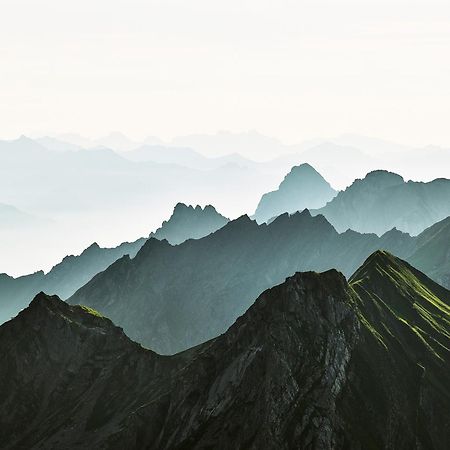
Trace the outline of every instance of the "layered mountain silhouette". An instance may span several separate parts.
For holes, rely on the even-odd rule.
[[[336,192],[330,185],[313,167],[308,164],[302,164],[298,166],[294,166],[281,183],[276,191],[270,192],[263,195],[258,205],[253,218],[259,223],[265,222],[283,213],[293,213],[307,209],[319,208],[323,206],[335,196]]]
[[[105,269],[124,255],[129,255],[132,259],[147,239],[142,237],[133,242],[125,242],[114,248],[102,248],[96,243],[92,244],[78,256],[71,255],[66,257],[46,274],[42,271],[16,278],[0,273],[0,324],[8,320],[28,305],[29,301],[40,291],[58,295],[61,299],[67,299],[78,289],[88,282],[93,276]],[[219,214],[212,205],[208,205],[203,208],[188,206],[179,202],[175,207],[172,216],[166,221],[150,236],[160,240],[165,239],[172,244],[178,244],[188,239],[199,239],[217,230],[227,223],[228,219]]]
[[[0,448],[15,448],[206,449],[284,449],[289,448],[344,449],[392,448],[403,450],[414,448],[447,449],[450,436],[449,388],[450,366],[449,345],[450,293],[404,262],[387,253],[378,251],[370,256],[348,282],[338,271],[297,273],[282,283],[262,293],[253,305],[221,336],[175,356],[163,357],[134,343],[108,319],[85,306],[72,306],[41,293],[14,319],[0,327],[0,420],[2,424]]]
[[[194,207],[186,205],[182,203],[178,203],[175,207],[172,215],[169,220],[163,222],[162,226],[153,233],[150,234],[150,237],[154,237],[160,240],[165,239],[172,244],[179,244],[188,239],[198,239],[208,235],[223,227],[229,220],[217,212],[213,206],[208,205],[203,208],[198,205]]]
[[[374,250],[383,248],[406,258],[416,250],[415,239],[394,229],[380,238],[373,234],[361,234],[351,231],[340,234],[321,216],[312,217],[306,209],[301,213],[280,216],[269,225],[259,225],[245,216],[230,222],[218,231],[202,239],[188,241],[173,247],[168,242],[149,239],[133,259],[126,256],[118,260],[103,272],[97,275],[70,298],[69,303],[87,305],[99,311],[121,326],[131,338],[161,353],[174,353],[205,341],[225,331],[251,304],[262,291],[278,283],[298,271],[313,270],[322,271],[336,267],[349,277]]]
[[[20,277],[15,278],[5,274],[0,274],[0,324],[16,315],[18,311],[27,306],[31,298],[41,291],[58,294],[61,298],[66,299],[87,282],[96,274],[104,270],[115,261],[126,254],[134,257],[146,240],[142,238],[130,243],[124,243],[114,248],[102,248],[95,242],[78,256],[71,255],[66,257],[46,274],[42,271]]]
[[[42,271],[16,278],[0,273],[0,323],[10,319],[28,304],[31,298],[41,291],[56,294],[62,299],[66,299],[98,273],[104,270],[114,262],[125,255],[129,255],[132,259],[147,239],[141,238],[133,242],[126,242],[114,248],[102,248],[95,242],[78,256],[67,256],[46,274]],[[214,207],[209,205],[204,208],[188,206],[179,202],[175,207],[172,215],[169,220],[163,222],[160,228],[149,235],[159,240],[164,239],[173,244],[178,244],[188,239],[197,239],[205,236],[217,230],[227,223],[228,219],[219,214]]]
[[[226,211],[226,215],[236,217],[246,211],[254,208],[262,192],[266,192],[288,168],[268,165],[261,167],[251,161],[249,165],[240,164],[244,158],[234,155],[216,160],[204,169],[188,167],[179,160],[179,164],[145,161],[131,161],[105,147],[86,150],[67,150],[53,142],[52,151],[33,139],[23,137],[13,141],[0,141],[0,203],[15,205],[25,212],[30,212],[39,217],[53,218],[54,225],[42,228],[38,236],[26,229],[19,235],[15,232],[0,236],[0,250],[3,256],[0,272],[23,274],[32,272],[45,267],[48,271],[54,262],[64,255],[75,251],[98,239],[107,242],[121,242],[125,237],[142,236],[146,231],[146,223],[152,231],[168,216],[169,206],[181,201],[192,204],[209,204],[220,205],[220,211]],[[67,230],[72,230],[68,241]]]
[[[427,228],[450,215],[450,179],[437,179],[428,183],[411,181],[405,182],[401,176],[387,171],[379,170],[368,173],[364,179],[358,179],[345,190],[340,192],[334,199],[325,206],[312,212],[314,214],[322,214],[339,231],[350,229],[361,232],[373,232],[380,235],[395,227],[400,230],[416,236]]]

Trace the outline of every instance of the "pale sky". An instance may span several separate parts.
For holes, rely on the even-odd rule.
[[[253,129],[291,143],[316,137],[350,133],[370,135],[414,145],[437,144],[450,146],[450,1],[433,0],[362,0],[354,1],[310,0],[113,0],[0,0],[0,138],[13,138],[20,134],[75,132],[93,137],[117,130],[139,139],[147,135],[156,135],[166,139],[189,133],[210,133],[223,129],[242,131]]]

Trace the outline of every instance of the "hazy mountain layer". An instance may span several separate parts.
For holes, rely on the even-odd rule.
[[[450,215],[450,180],[444,179],[437,179],[428,183],[409,181],[405,182],[401,176],[385,171],[380,170],[369,173],[364,179],[358,179],[349,187],[340,193],[327,205],[311,213],[323,214],[338,231],[343,231],[350,229],[361,232],[373,232],[380,235],[394,227],[405,232],[416,235],[432,225]]]
[[[115,261],[125,255],[133,257],[142,246],[146,239],[142,238],[130,243],[124,243],[114,248],[101,248],[95,243],[88,248],[78,256],[70,256],[66,257],[46,274],[42,271],[16,278],[11,277],[6,274],[0,274],[0,323],[10,319],[28,304],[31,298],[39,292],[44,291],[66,299],[98,273],[104,270]],[[171,244],[178,244],[188,239],[197,239],[205,236],[217,230],[227,223],[228,219],[219,214],[210,204],[204,208],[188,206],[178,203],[169,221],[164,221],[162,225],[155,233],[151,233],[151,237],[168,240]]]
[[[259,203],[253,218],[259,223],[265,222],[285,212],[292,213],[306,209],[310,209],[319,208],[323,206],[335,196],[336,192],[324,178],[312,167],[308,164],[301,164],[303,165],[293,167],[289,174],[283,180],[276,191],[270,192],[263,195]]]
[[[297,271],[313,270],[322,271],[335,267],[350,276],[369,254],[382,247],[402,256],[409,256],[415,249],[414,239],[394,229],[380,238],[374,234],[364,235],[352,231],[340,234],[321,216],[312,217],[307,210],[292,216],[282,215],[269,225],[258,225],[246,216],[229,223],[213,234],[199,240],[190,240],[174,247],[165,241],[149,239],[134,259],[121,258],[75,293],[68,302],[85,304],[98,310],[123,328],[131,338],[161,353],[174,353],[205,341],[225,331],[262,291],[280,282]]]
[[[17,448],[202,449],[286,449],[291,448],[344,449],[393,448],[400,450],[415,448],[446,449],[450,436],[450,389],[446,381],[450,376],[450,293],[404,262],[383,252],[375,252],[347,283],[344,276],[333,269],[324,273],[298,273],[263,293],[244,315],[224,334],[195,348],[171,357],[160,356],[133,343],[107,319],[84,307],[68,305],[56,298],[41,294],[16,318],[0,327],[0,420],[2,424],[0,447],[7,449]]]
[[[162,226],[153,233],[150,234],[150,237],[154,237],[160,240],[165,239],[173,245],[181,243],[188,239],[198,239],[208,235],[223,227],[229,220],[217,212],[213,206],[208,205],[203,208],[197,205],[196,207],[186,205],[182,203],[178,203],[175,207],[172,215],[169,220],[163,222]]]
[[[95,242],[78,256],[71,255],[66,257],[46,274],[42,271],[16,278],[0,273],[0,324],[14,316],[22,309],[27,306],[31,298],[41,291],[45,291],[51,294],[58,294],[61,298],[66,299],[87,282],[96,274],[104,270],[115,261],[126,254],[134,257],[145,241],[144,237],[132,243],[124,243],[114,248],[100,248]]]
[[[0,203],[10,204],[34,215],[53,219],[52,226],[41,230],[38,234],[27,229],[20,233],[0,233],[0,272],[19,274],[30,273],[42,268],[48,271],[54,262],[60,260],[63,256],[80,250],[99,238],[106,245],[144,235],[158,226],[171,212],[173,205],[180,201],[189,204],[213,204],[228,216],[236,217],[254,208],[263,193],[269,190],[288,169],[268,166],[260,167],[255,164],[245,166],[234,162],[243,158],[224,158],[207,169],[196,169],[176,164],[131,161],[104,147],[89,150],[67,151],[49,150],[33,140],[23,137],[14,141],[0,141]]]

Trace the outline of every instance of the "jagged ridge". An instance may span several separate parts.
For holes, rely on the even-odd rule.
[[[162,449],[211,448],[271,449],[292,448],[340,449],[387,448],[405,449],[416,448],[445,449],[449,438],[449,389],[445,381],[449,376],[448,334],[450,293],[404,262],[384,252],[377,252],[367,259],[348,284],[343,275],[334,270],[323,273],[298,273],[263,293],[254,304],[224,335],[172,357],[159,356],[131,342],[109,321],[81,308],[42,295],[14,320],[0,327],[0,358],[8,363],[0,365],[0,420],[5,426],[0,443],[4,448],[41,446],[45,448],[139,448]],[[23,337],[15,349],[11,344],[19,336]]]

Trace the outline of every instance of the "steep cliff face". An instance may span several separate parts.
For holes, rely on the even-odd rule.
[[[0,327],[0,358],[8,363],[0,365],[0,422],[6,425],[0,439],[1,448],[17,448],[206,449],[275,449],[308,448],[315,449],[418,448],[446,449],[450,433],[449,393],[450,359],[449,351],[450,293],[404,262],[383,252],[375,252],[353,276],[349,284],[338,271],[298,273],[263,293],[226,333],[201,345],[171,357],[160,356],[133,343],[108,320],[81,306],[72,306],[41,294],[16,318]]]

